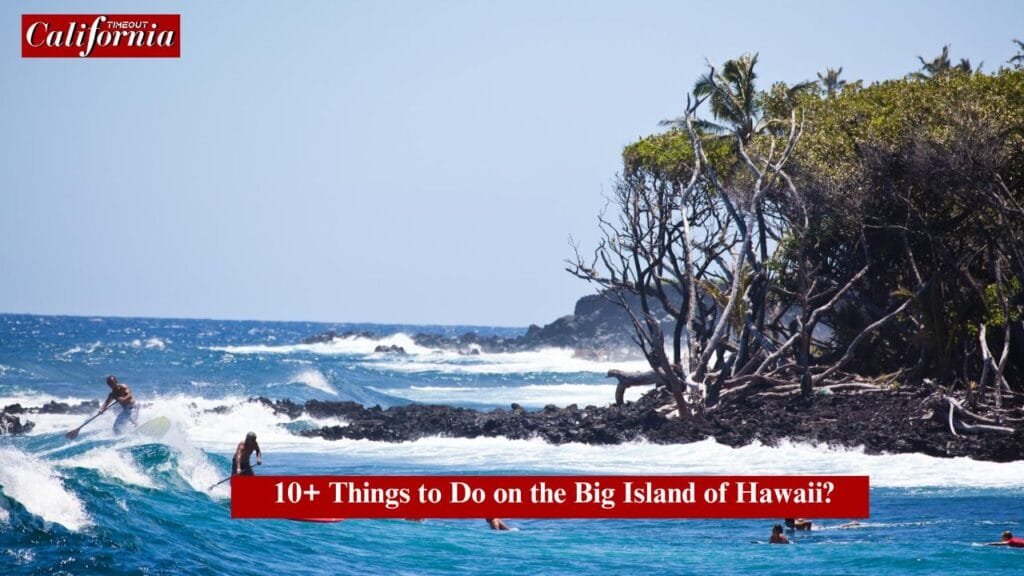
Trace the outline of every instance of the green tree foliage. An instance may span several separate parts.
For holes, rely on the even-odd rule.
[[[1001,313],[991,309],[996,299],[985,297],[985,288],[1001,278],[1009,300],[1022,298],[1018,279],[1024,276],[1022,255],[1024,152],[1024,72],[1003,70],[991,75],[945,73],[926,82],[896,80],[846,92],[833,99],[805,101],[808,123],[802,144],[794,159],[803,186],[831,196],[836,208],[864,223],[875,263],[870,285],[861,292],[862,306],[883,306],[892,295],[911,289],[925,278],[935,279],[910,318],[893,326],[870,356],[883,369],[899,366],[913,349],[931,375],[949,378],[962,363],[978,324]],[[856,266],[862,256],[844,247],[849,229],[822,238],[820,248],[828,251],[839,268]]]

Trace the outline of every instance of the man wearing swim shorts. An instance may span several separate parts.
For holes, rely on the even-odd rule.
[[[238,444],[232,463],[232,475],[238,475],[253,476],[254,472],[251,465],[250,460],[252,453],[255,452],[257,459],[257,465],[261,465],[261,451],[256,439],[256,434],[250,431],[243,442]]]
[[[115,400],[121,407],[121,412],[115,421],[113,428],[114,433],[118,435],[122,433],[129,422],[138,427],[138,407],[135,403],[130,388],[126,385],[119,383],[117,379],[113,374],[107,377],[107,383],[111,390],[100,411],[102,414]]]

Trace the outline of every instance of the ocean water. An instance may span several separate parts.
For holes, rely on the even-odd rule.
[[[106,397],[105,375],[112,373],[131,386],[142,407],[142,419],[166,415],[174,426],[159,442],[111,435],[113,414],[102,415],[70,443],[62,435],[86,420],[84,415],[28,415],[37,425],[28,437],[0,437],[0,574],[237,574],[794,574],[1020,574],[1024,567],[1024,551],[980,546],[1007,530],[1024,533],[1024,461],[1001,464],[911,455],[866,456],[862,451],[801,445],[726,447],[711,441],[670,447],[639,443],[615,446],[550,445],[538,440],[429,438],[401,444],[301,438],[293,430],[342,422],[301,418],[294,422],[246,399],[258,395],[296,400],[354,400],[368,404],[441,403],[487,409],[517,402],[525,406],[608,404],[615,388],[603,375],[609,368],[641,368],[579,360],[566,350],[468,356],[417,348],[408,335],[417,332],[460,334],[466,328],[448,327],[49,317],[0,314],[0,405],[38,406],[50,400],[75,402]],[[430,520],[420,523],[384,520],[354,520],[333,524],[229,519],[229,486],[206,489],[229,473],[231,452],[249,429],[258,433],[264,454],[263,474],[868,474],[871,478],[871,517],[853,529],[838,529],[839,520],[821,521],[822,528],[792,536],[795,546],[765,546],[774,519],[666,521],[638,520],[508,520],[518,531],[494,533],[480,520]],[[376,336],[312,345],[297,344],[302,338],[327,329],[368,331]],[[403,358],[373,353],[377,344],[398,344],[411,353]],[[483,333],[511,336],[522,332],[516,329],[476,328]]]

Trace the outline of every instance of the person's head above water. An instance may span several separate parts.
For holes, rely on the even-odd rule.
[[[255,442],[257,437],[255,433],[256,432],[251,432],[248,432],[245,439],[246,443],[251,443]]]
[[[117,385],[118,383],[116,376],[112,375],[109,375],[106,380],[106,382],[108,386],[113,387]]]
[[[1001,536],[1001,540],[1005,541],[1009,540],[1013,538],[1013,535],[1011,531],[1004,531]]]

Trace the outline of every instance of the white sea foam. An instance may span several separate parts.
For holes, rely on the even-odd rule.
[[[163,350],[166,346],[166,342],[156,337],[152,337],[145,340],[136,339],[130,342],[129,345],[134,348],[156,349]]]
[[[0,524],[7,524],[10,518],[9,513],[4,507],[0,507]]]
[[[254,345],[211,347],[210,350],[219,351],[235,354],[281,354],[285,355],[302,352],[324,355],[366,355],[373,354],[377,346],[400,346],[408,353],[417,355],[431,353],[431,349],[416,345],[410,336],[402,333],[392,335],[379,338],[368,338],[357,336],[338,337],[326,342],[320,342],[309,344],[275,345],[268,345],[262,344]]]
[[[16,566],[17,565],[26,566],[31,564],[35,559],[35,552],[30,548],[23,548],[19,549],[9,549],[5,551],[6,555],[10,557]]]
[[[360,366],[373,370],[409,373],[435,372],[465,374],[501,374],[546,372],[561,373],[593,372],[604,373],[613,368],[628,371],[641,371],[649,369],[644,361],[614,361],[594,360],[578,357],[573,350],[562,348],[546,348],[524,352],[463,354],[454,351],[438,350],[417,345],[409,335],[400,333],[379,338],[370,338],[355,336],[336,338],[328,342],[286,345],[254,345],[215,347],[209,349],[234,354],[271,354],[286,355],[298,353],[308,353],[322,355],[347,355],[366,356],[366,361]],[[399,346],[407,353],[398,357],[392,354],[374,352],[379,346],[388,347]]]
[[[12,404],[21,404],[24,408],[33,407],[38,407],[50,402],[57,402],[75,405],[83,401],[90,400],[94,400],[94,398],[83,398],[68,396],[56,396],[31,390],[15,390],[7,393],[5,396],[0,396],[0,407],[6,406]]]
[[[163,441],[169,445],[177,451],[176,468],[177,474],[183,479],[195,490],[201,492],[207,492],[211,486],[221,479],[222,473],[202,450],[193,444],[189,439],[187,433],[182,434],[172,434]],[[222,485],[218,487],[222,491],[226,491],[226,486]],[[219,495],[215,491],[212,495]]]
[[[0,485],[5,495],[20,503],[31,513],[40,517],[45,521],[59,524],[72,531],[78,531],[91,525],[92,521],[88,515],[82,502],[76,495],[65,488],[58,473],[50,464],[11,447],[0,447]]]
[[[300,418],[318,428],[338,426],[344,427],[349,425],[351,423],[341,418],[333,417],[328,417],[316,418],[305,415]]]
[[[189,441],[205,447],[215,447],[217,451],[233,453],[237,443],[243,440],[248,432],[255,432],[258,436],[261,445],[277,442],[286,442],[297,437],[292,434],[283,426],[292,421],[284,414],[274,414],[270,408],[260,403],[239,400],[233,403],[224,403],[230,408],[226,411],[218,413],[202,411],[194,411],[187,417],[185,431]]]
[[[554,445],[538,440],[428,438],[414,442],[394,444],[349,440],[336,441],[325,450],[343,455],[346,463],[361,462],[386,467],[388,460],[400,465],[448,466],[454,471],[500,469],[521,472],[583,473],[602,474],[759,475],[868,475],[873,487],[1007,488],[1024,489],[1024,461],[1009,463],[980,462],[964,458],[947,459],[918,455],[866,455],[860,449],[836,450],[817,446],[785,443],[775,448],[755,444],[735,449],[710,440],[684,445],[662,445],[635,443],[613,446],[594,446],[578,444]],[[291,447],[298,450],[304,447],[297,444]]]
[[[561,348],[545,348],[531,351],[504,353],[483,353],[476,355],[461,355],[451,352],[433,352],[426,356],[409,356],[396,360],[389,356],[387,361],[363,362],[361,366],[371,369],[407,373],[426,373],[430,372],[481,375],[488,374],[555,373],[604,373],[613,368],[628,371],[644,371],[650,369],[644,361],[612,361],[592,360],[578,357],[573,350]]]
[[[595,384],[536,384],[523,386],[499,387],[414,386],[407,388],[372,388],[381,393],[422,403],[436,404],[469,403],[506,405],[517,403],[526,407],[541,407],[551,404],[564,407],[571,404],[603,406],[614,402],[615,385]],[[626,401],[637,401],[648,388],[634,387],[626,390],[625,397]]]
[[[338,396],[337,390],[331,385],[326,376],[316,369],[309,368],[301,371],[290,378],[287,384],[297,384],[306,386],[333,395]]]
[[[58,355],[61,357],[69,357],[76,354],[80,354],[90,355],[103,345],[102,341],[98,341],[82,346],[77,345]]]
[[[56,462],[57,466],[68,468],[84,468],[96,470],[105,477],[119,480],[124,483],[149,488],[155,488],[153,480],[144,474],[136,465],[129,454],[123,453],[115,447],[108,446],[91,450]]]

